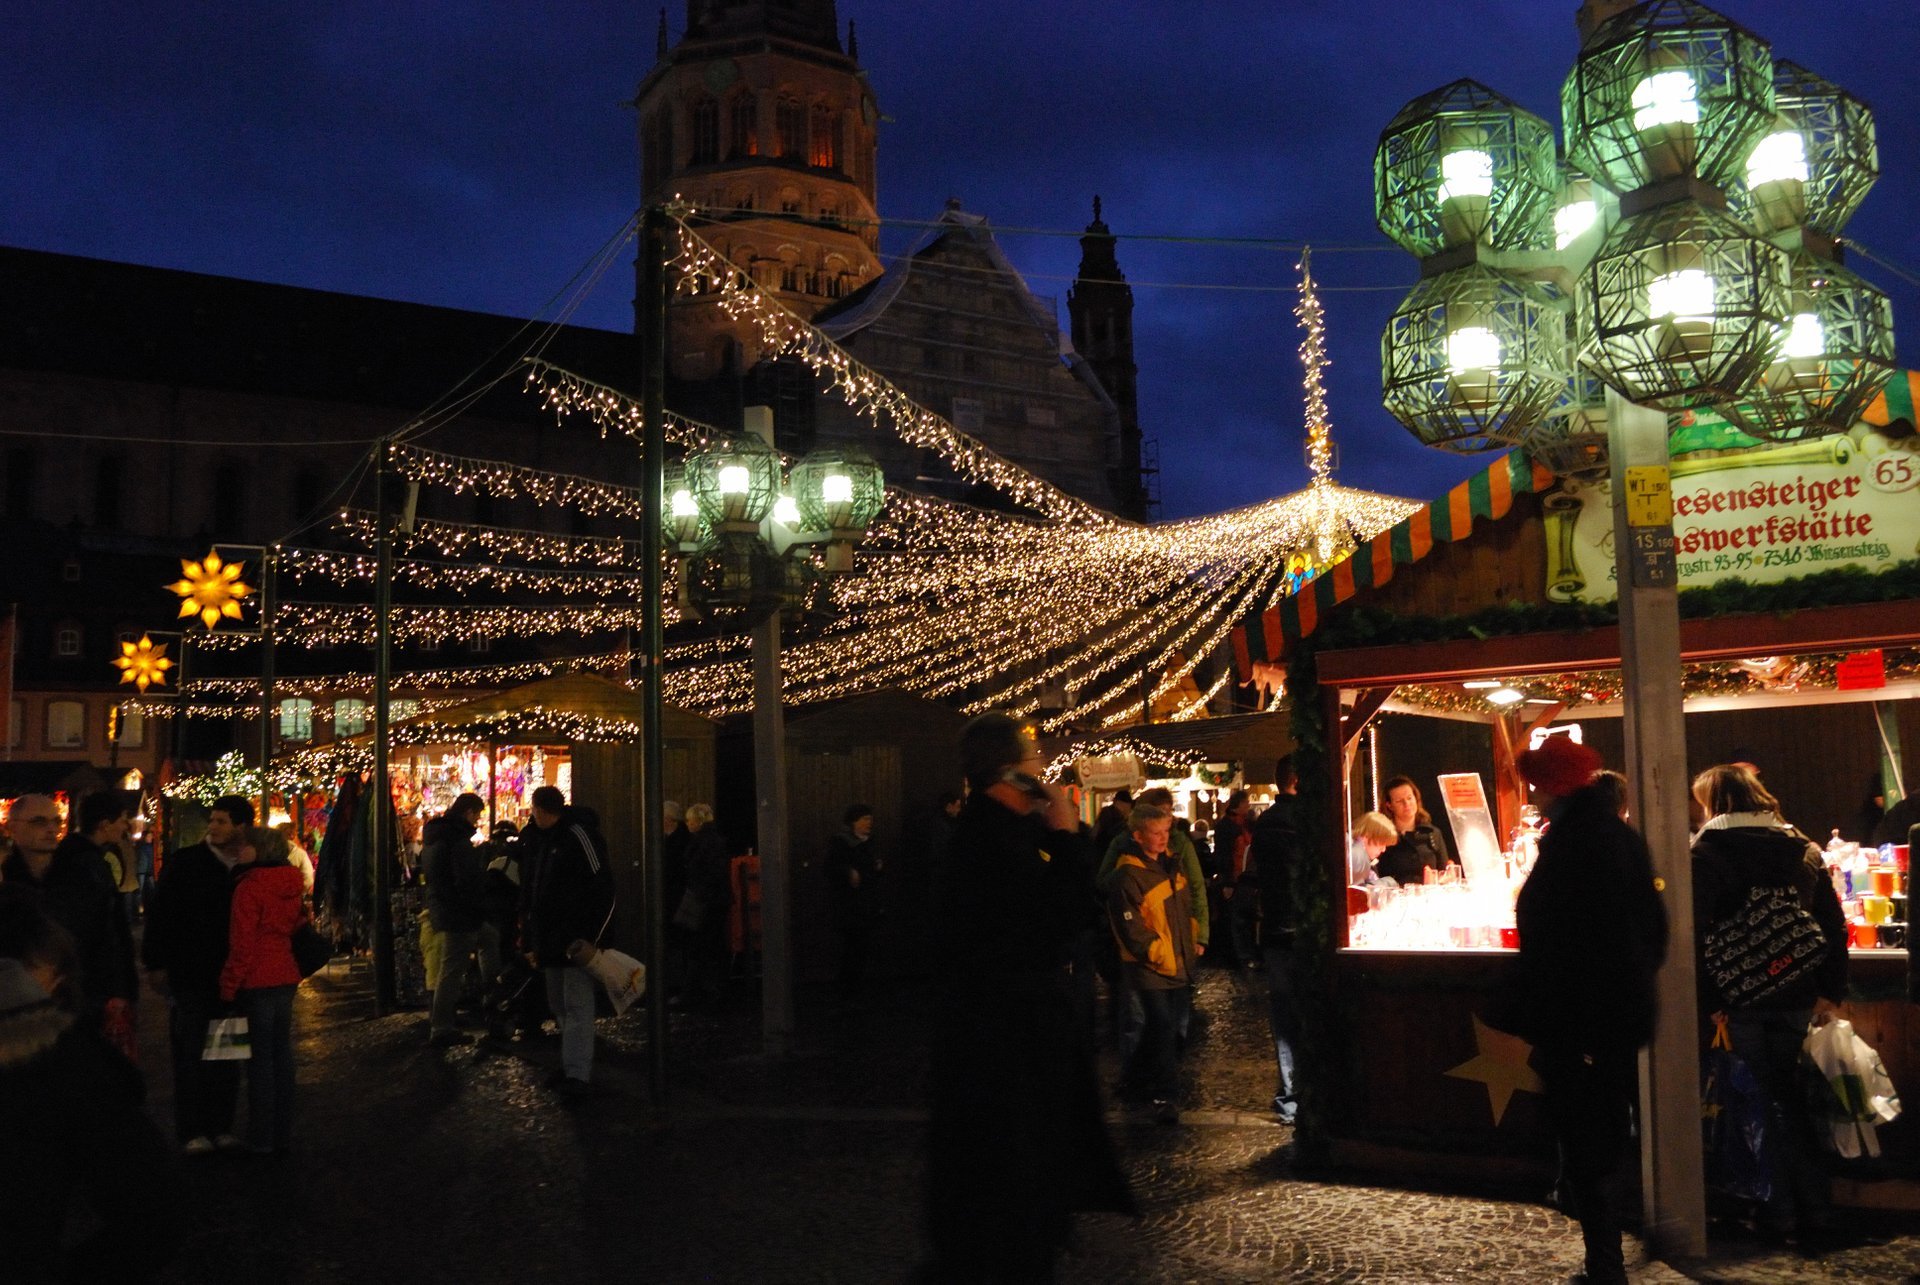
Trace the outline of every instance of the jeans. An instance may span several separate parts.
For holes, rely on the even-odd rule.
[[[251,1056],[247,1064],[248,1114],[247,1143],[254,1152],[284,1151],[290,1146],[295,1077],[291,1031],[295,985],[246,990],[239,995],[239,1006],[248,1018]]]
[[[457,1007],[465,988],[468,961],[477,954],[484,984],[491,983],[501,970],[499,929],[490,924],[483,924],[481,928],[468,932],[445,932],[439,934],[438,974],[430,979],[433,993],[430,1015],[430,1031],[434,1034],[453,1031],[456,1024]]]
[[[174,1109],[176,1138],[182,1143],[200,1137],[212,1138],[231,1133],[236,1112],[240,1073],[238,1062],[201,1060],[209,1023],[226,1008],[216,993],[176,989],[170,1006],[169,1027],[174,1079]]]
[[[544,970],[549,1005],[559,1025],[562,1043],[562,1068],[568,1078],[586,1082],[590,1080],[594,1053],[595,980],[583,968],[569,966]]]
[[[1596,1285],[1623,1285],[1626,1281],[1619,1226],[1618,1176],[1629,1139],[1632,1105],[1637,1093],[1637,1053],[1627,1048],[1588,1054],[1573,1050],[1541,1049],[1540,1053],[1547,1108],[1561,1152],[1563,1176],[1574,1214],[1581,1222],[1587,1277]]]
[[[1178,1034],[1190,1004],[1191,990],[1184,986],[1162,989],[1131,983],[1129,989],[1137,996],[1145,1019],[1134,1061],[1133,1078],[1155,1099],[1171,1100],[1178,1094],[1177,1048]]]
[[[1270,1030],[1275,1044],[1278,1076],[1275,1107],[1283,1117],[1290,1119],[1294,1116],[1296,1092],[1294,1064],[1294,1051],[1300,1036],[1295,984],[1293,954],[1290,948],[1269,944],[1263,950],[1269,993]]]
[[[1774,1143],[1771,1150],[1773,1196],[1763,1211],[1766,1224],[1779,1231],[1825,1227],[1831,1219],[1829,1181],[1813,1156],[1816,1144],[1798,1067],[1811,1013],[1811,1007],[1784,1010],[1736,1009],[1729,1013],[1729,1032],[1735,1053],[1749,1065],[1770,1103],[1769,1119]]]

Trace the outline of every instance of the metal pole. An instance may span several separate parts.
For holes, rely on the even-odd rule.
[[[667,1039],[664,871],[663,695],[661,666],[663,647],[663,547],[664,431],[666,362],[668,219],[663,207],[649,205],[642,214],[640,279],[636,305],[636,334],[640,345],[643,421],[641,460],[643,506],[641,538],[642,614],[640,669],[643,725],[641,811],[641,856],[647,930],[647,969],[652,981],[649,1008],[649,1073],[654,1102],[661,1109],[667,1105]]]
[[[782,702],[781,621],[778,609],[753,631],[753,727],[761,892],[763,1048],[768,1057],[780,1058],[790,1053],[795,1026],[792,968],[789,839],[786,756]]]
[[[268,777],[272,754],[275,695],[275,640],[273,620],[277,607],[277,549],[262,549],[261,632],[261,680],[262,702],[259,730],[260,795],[259,825],[270,825],[272,789]]]
[[[1669,953],[1657,980],[1662,997],[1654,1039],[1641,1058],[1642,1182],[1645,1232],[1662,1256],[1699,1257],[1706,1252],[1706,1216],[1699,1116],[1699,1053],[1697,1028],[1687,772],[1676,568],[1674,562],[1667,419],[1665,413],[1633,403],[1608,390],[1609,449],[1612,463],[1616,570],[1621,637],[1626,766],[1641,830],[1650,848],[1670,926]]]
[[[393,473],[388,442],[376,445],[376,570],[373,774],[366,805],[372,808],[372,927],[375,980],[375,1015],[382,1016],[397,1004],[397,993],[388,877],[393,841],[392,796],[388,763],[390,743],[391,625],[393,586],[394,505],[397,476]]]

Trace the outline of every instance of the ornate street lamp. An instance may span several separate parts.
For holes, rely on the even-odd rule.
[[[749,433],[728,438],[689,455],[685,465],[685,477],[702,517],[713,529],[755,528],[769,515],[780,490],[780,460],[772,446]]]
[[[679,553],[692,553],[712,533],[688,479],[685,465],[677,463],[667,466],[664,476],[664,505],[663,522],[666,541]]]
[[[1850,430],[1897,370],[1890,303],[1883,293],[1847,269],[1804,250],[1793,259],[1790,310],[1774,360],[1760,374],[1751,396],[1719,408],[1729,420],[1755,436],[1781,441],[1793,441]]]
[[[806,533],[824,533],[828,540],[827,571],[839,572],[852,570],[852,545],[860,539],[885,505],[884,476],[878,465],[864,451],[851,447],[813,451],[796,464],[792,471],[792,488],[797,510],[798,528]]]
[[[1872,113],[1861,100],[1796,63],[1776,59],[1774,66],[1775,99],[1778,115],[1773,129],[1756,143],[1743,168],[1728,184],[1729,209],[1756,231],[1766,234],[1802,225],[1832,236],[1849,220],[1879,176],[1877,134]]]
[[[1465,78],[1407,104],[1384,129],[1374,156],[1376,216],[1382,230],[1410,252],[1425,258],[1448,249],[1480,243],[1503,249],[1531,249],[1547,243],[1552,208],[1558,186],[1552,126],[1480,83]]]

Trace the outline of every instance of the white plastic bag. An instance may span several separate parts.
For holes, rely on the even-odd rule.
[[[1849,1022],[1838,1018],[1810,1028],[1803,1049],[1806,1058],[1826,1088],[1815,1096],[1824,1111],[1822,1120],[1816,1120],[1816,1129],[1842,1158],[1856,1158],[1863,1154],[1876,1157],[1880,1154],[1876,1126],[1896,1119],[1902,1110],[1895,1089],[1878,1053],[1857,1036]]]
[[[580,939],[569,947],[567,955],[603,985],[617,1014],[622,1014],[645,993],[646,967],[639,961],[621,952],[598,948]]]
[[[228,1016],[211,1019],[203,1043],[202,1060],[217,1061],[250,1060],[250,1043],[248,1019],[243,1016]]]

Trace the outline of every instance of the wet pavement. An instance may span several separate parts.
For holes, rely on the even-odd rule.
[[[672,1103],[662,1111],[648,1097],[644,1011],[602,1020],[593,1096],[564,1102],[542,1085],[559,1060],[555,1040],[429,1050],[421,1012],[373,1018],[367,969],[337,964],[301,988],[295,1023],[299,1081],[294,1154],[279,1159],[223,1155],[181,1162],[194,1222],[167,1282],[264,1281],[325,1285],[341,1282],[900,1282],[922,1258],[919,1213],[926,1076],[923,1027],[912,987],[894,987],[856,1010],[803,1001],[800,1046],[777,1063],[758,1056],[757,1010],[744,982],[720,1017],[673,1013]],[[1290,1131],[1264,1112],[1273,1079],[1259,982],[1211,971],[1202,986],[1207,1031],[1189,1057],[1191,1081],[1179,1126],[1157,1125],[1116,1110],[1112,1125],[1144,1208],[1138,1225],[1112,1215],[1081,1219],[1065,1282],[1416,1281],[1536,1282],[1561,1280],[1580,1265],[1578,1226],[1539,1203],[1496,1192],[1411,1190],[1293,1173]],[[1880,1243],[1813,1259],[1735,1239],[1715,1239],[1711,1259],[1677,1270],[1627,1246],[1636,1282],[1904,1281],[1920,1273],[1920,1220],[1867,1223]],[[151,1100],[165,1124],[171,1093],[158,1004],[144,1011]]]

